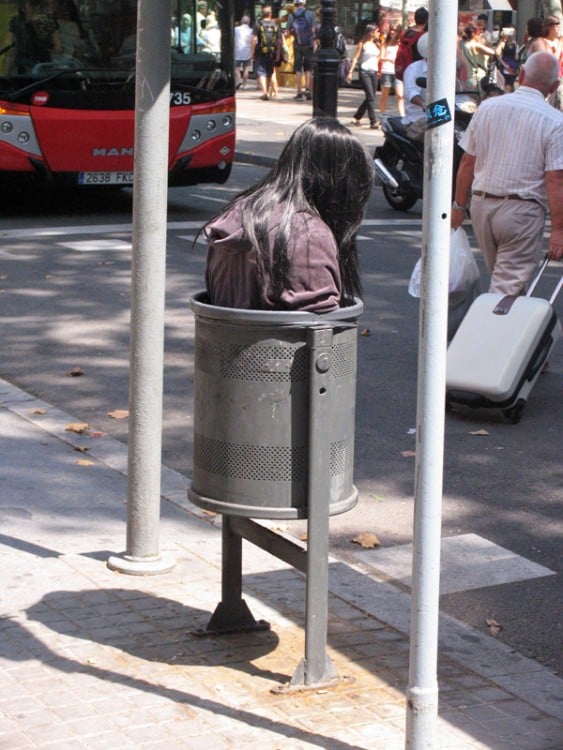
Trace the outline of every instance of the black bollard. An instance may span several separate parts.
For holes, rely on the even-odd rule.
[[[323,116],[337,117],[338,70],[340,62],[340,56],[335,46],[336,36],[335,32],[336,0],[321,0],[321,25],[319,37],[320,41],[320,46],[317,51],[313,67],[313,116]]]

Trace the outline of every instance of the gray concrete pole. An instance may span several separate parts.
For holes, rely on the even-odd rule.
[[[544,0],[542,4],[536,0],[518,0],[517,9],[518,10],[516,23],[517,33],[517,38],[520,44],[523,41],[526,28],[526,24],[528,19],[539,15],[540,9],[543,5],[543,15],[553,15],[560,18],[563,24],[563,5],[561,0]]]
[[[455,88],[455,66],[451,64],[456,54],[457,4],[446,0],[430,0],[428,77],[426,114],[429,127],[425,136],[422,264],[423,268],[420,313],[414,530],[409,674],[407,691],[406,748],[412,750],[435,748],[435,731],[438,709],[437,662],[439,606],[441,519],[445,409],[445,385],[447,334],[450,215],[452,196],[453,121]],[[449,107],[452,119],[432,127],[444,114],[444,103]]]
[[[527,20],[535,16],[536,15],[537,1],[535,0],[518,0],[518,10],[516,24],[517,39],[520,44],[523,42],[526,29]]]
[[[559,0],[544,0],[544,13],[546,16],[551,15],[559,18],[563,23],[563,3]]]
[[[408,27],[408,4],[409,6],[408,0],[402,0],[401,15],[401,22],[403,30]]]
[[[165,572],[173,568],[173,562],[162,557],[159,550],[162,407],[166,244],[170,69],[170,24],[168,0],[139,0],[137,31],[135,142],[134,173],[130,367],[127,520],[127,545],[125,554],[108,559],[108,566],[123,573],[145,575]]]

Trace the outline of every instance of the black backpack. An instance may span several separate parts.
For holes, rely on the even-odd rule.
[[[298,7],[292,15],[292,26],[295,36],[297,44],[302,47],[312,47],[314,42],[314,17],[311,12],[306,10],[302,7]]]
[[[274,21],[268,20],[259,21],[259,48],[261,56],[264,58],[272,59],[276,57],[279,43],[279,30],[277,25]]]

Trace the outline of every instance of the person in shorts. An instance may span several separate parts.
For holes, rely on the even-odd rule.
[[[237,76],[238,77],[237,88],[246,89],[249,71],[252,55],[252,47],[253,31],[250,25],[250,17],[245,15],[241,19],[240,24],[236,26],[234,30],[235,50],[235,61]]]
[[[316,33],[316,21],[313,13],[305,9],[305,0],[295,0],[295,11],[288,16],[287,29],[292,33],[294,40],[294,69],[296,80],[296,87],[297,91],[295,99],[300,100],[306,99],[311,100],[312,96],[311,89],[313,61]],[[305,79],[305,89],[303,92],[303,75]]]
[[[255,24],[252,42],[252,56],[255,61],[255,72],[262,94],[260,98],[264,100],[268,100],[274,74],[276,61],[281,53],[281,31],[272,17],[272,7],[266,4],[262,10],[261,19]]]
[[[386,36],[385,41],[381,49],[380,66],[380,86],[381,90],[380,107],[380,114],[385,113],[387,106],[387,102],[390,91],[394,87],[397,100],[397,107],[401,116],[404,116],[403,82],[395,78],[395,60],[398,50],[401,31],[400,27],[395,27],[390,29]]]

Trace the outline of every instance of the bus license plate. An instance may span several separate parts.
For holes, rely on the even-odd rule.
[[[78,181],[80,185],[90,185],[94,186],[101,185],[128,185],[133,183],[133,171],[110,171],[106,172],[100,171],[98,172],[80,172],[78,176]]]

